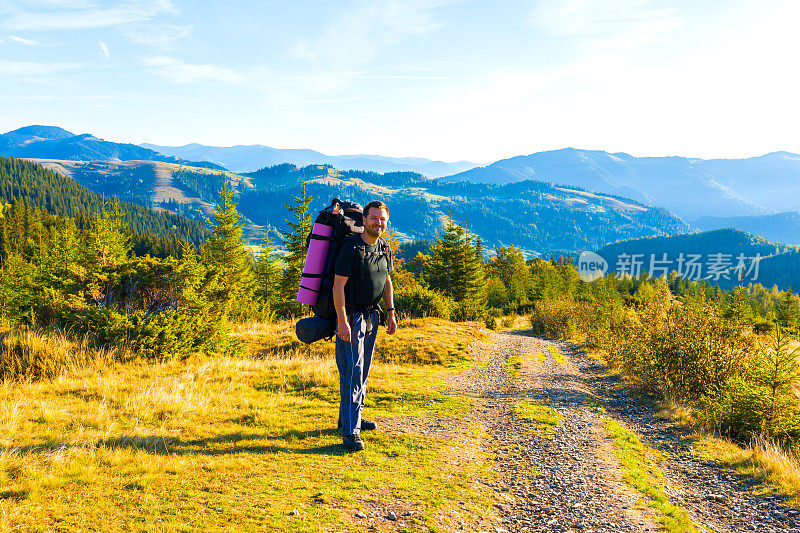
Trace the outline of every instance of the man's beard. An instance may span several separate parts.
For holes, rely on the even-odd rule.
[[[380,229],[379,232],[375,232],[372,228],[371,226],[365,226],[364,228],[365,232],[374,237],[379,237],[382,232]]]

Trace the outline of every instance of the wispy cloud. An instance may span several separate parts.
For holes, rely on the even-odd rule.
[[[123,2],[107,2],[107,6],[84,2],[40,1],[27,3],[23,6],[5,5],[0,4],[0,14],[4,20],[0,23],[0,27],[10,31],[29,30],[45,31],[50,30],[72,30],[116,26],[148,20],[160,15],[177,13],[170,0],[128,0]]]
[[[150,68],[152,72],[164,78],[177,83],[192,83],[200,81],[214,81],[230,83],[235,83],[245,80],[243,75],[231,69],[215,65],[195,64],[187,63],[173,58],[163,57],[154,57],[143,60],[144,65]]]
[[[14,35],[8,36],[8,40],[20,44],[28,46],[36,46],[40,43],[34,40],[28,39]]]
[[[177,42],[190,37],[192,35],[193,25],[186,25],[162,23],[155,21],[148,21],[131,24],[125,27],[125,33],[130,40],[135,43],[162,48],[168,48]]]
[[[659,41],[667,33],[680,25],[682,20],[676,15],[676,9],[661,7],[662,3],[654,0],[540,0],[531,14],[531,23],[551,34],[574,39],[583,43],[602,48],[628,48]]]
[[[323,32],[319,39],[299,42],[291,50],[295,57],[308,60],[318,59],[329,62],[352,65],[363,63],[371,59],[383,49],[412,36],[425,34],[442,28],[444,24],[434,16],[434,12],[437,8],[447,4],[456,3],[457,0],[390,0],[379,2],[368,0],[357,0],[348,5],[341,14],[334,18]]]
[[[18,76],[28,76],[32,77],[49,75],[59,71],[75,69],[82,67],[79,63],[61,62],[37,62],[15,61],[0,61],[0,73]]]
[[[104,42],[100,41],[99,44],[101,50],[105,58],[110,58],[110,53],[108,47]]]

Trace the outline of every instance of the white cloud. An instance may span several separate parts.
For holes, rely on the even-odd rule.
[[[8,38],[9,40],[19,44],[22,44],[28,46],[36,46],[40,43],[37,41],[28,39],[14,35],[10,35]]]
[[[0,73],[24,77],[31,76],[31,77],[49,75],[58,71],[81,68],[81,64],[66,62],[58,63],[36,62],[14,61],[0,61]]]
[[[110,54],[109,50],[107,46],[104,42],[100,41],[99,44],[101,50],[105,58],[110,58]]]
[[[127,25],[125,29],[125,33],[132,42],[145,45],[163,48],[168,48],[176,42],[190,37],[193,29],[193,25],[185,25],[161,23],[154,21],[148,21]]]
[[[72,30],[116,26],[148,20],[160,15],[177,13],[170,0],[129,0],[98,7],[95,3],[50,1],[42,2],[34,2],[26,4],[27,9],[0,6],[0,13],[4,19],[0,27],[9,30]]]
[[[445,25],[434,17],[435,8],[454,3],[454,0],[390,0],[379,2],[368,0],[357,0],[350,5],[346,11],[331,21],[318,40],[300,42],[290,49],[291,53],[299,59],[317,59],[342,65],[360,64],[370,60],[383,49],[412,36],[425,34],[440,29]]]
[[[659,41],[669,32],[679,26],[682,21],[675,13],[675,8],[659,7],[662,3],[651,0],[541,0],[531,14],[531,23],[553,35],[570,38],[594,47],[609,48],[629,48]]]
[[[237,83],[244,80],[244,76],[234,70],[224,67],[214,65],[192,64],[184,62],[168,57],[152,57],[144,60],[143,63],[151,69],[156,74],[175,83],[191,83],[208,80],[229,83]]]

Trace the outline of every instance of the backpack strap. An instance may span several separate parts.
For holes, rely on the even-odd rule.
[[[362,241],[357,245],[357,249],[360,257],[361,262],[360,267],[360,278],[363,280],[366,276],[366,244]],[[358,241],[361,241],[360,237]]]
[[[393,256],[390,245],[386,240],[381,237],[379,240],[380,255],[386,257],[387,261],[387,272],[390,273],[393,271]]]

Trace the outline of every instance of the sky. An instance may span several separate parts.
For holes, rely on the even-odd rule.
[[[800,48],[800,2],[793,0],[335,0],[277,0],[239,1],[130,0],[114,2],[95,0],[0,0],[0,133],[33,124],[56,125],[77,134],[89,132],[108,141],[181,145],[194,142],[209,145],[262,144],[279,148],[311,148],[330,155],[361,154],[482,162],[566,147],[625,152],[635,156],[748,157],[780,150],[800,152],[800,74],[796,55]]]

